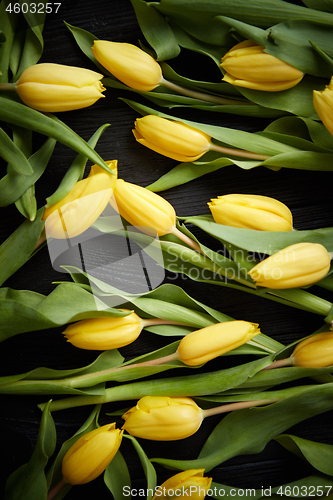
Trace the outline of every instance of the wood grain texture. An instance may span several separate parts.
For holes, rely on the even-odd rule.
[[[294,216],[294,224],[297,229],[313,229],[333,225],[332,183],[333,173],[284,170],[274,172],[260,167],[246,172],[234,165],[161,194],[172,203],[178,216],[207,214],[209,198],[229,193],[258,194],[275,197],[288,205]],[[107,89],[106,96],[90,108],[57,115],[86,140],[104,123],[111,124],[99,141],[96,150],[106,160],[118,159],[119,177],[146,187],[178,163],[140,146],[134,139],[131,130],[137,114],[118,98],[136,99],[135,94]],[[47,19],[44,32],[45,48],[41,62],[52,62],[95,69],[91,62],[83,55],[63,21],[91,32],[101,39],[138,44],[138,40],[144,41],[129,0],[65,0],[58,14]],[[234,290],[207,284],[201,284],[167,273],[165,281],[179,285],[194,298],[235,318],[258,322],[263,332],[285,343],[302,337],[322,326],[322,317],[294,309]],[[78,350],[64,341],[60,328],[50,330],[19,335],[1,343],[0,368],[1,375],[13,374],[37,367],[68,368],[83,366],[95,359],[95,353]],[[213,471],[214,481],[242,488],[255,488],[276,486],[311,474],[314,470],[304,462],[285,451],[276,443],[270,443],[263,452],[255,456],[243,456],[230,460]],[[0,470],[2,486],[8,474],[30,458],[36,441],[40,418],[37,406],[46,397],[14,396],[2,396],[2,409],[0,416],[2,435],[3,464]],[[45,248],[6,282],[5,286],[48,294],[54,289],[53,281],[66,280],[67,276],[54,271]],[[178,443],[160,443],[141,441],[149,457],[162,456],[173,458],[195,458],[209,433],[219,421],[220,417],[214,417],[204,422],[199,434]],[[36,185],[38,205],[43,206],[46,197],[52,194],[75,157],[75,152],[58,143],[47,170]],[[268,124],[268,120],[176,108],[175,115],[216,125],[238,128],[249,131],[258,131]],[[204,79],[219,78],[214,66],[199,56],[184,51],[171,65],[185,76]],[[298,425],[289,431],[303,437],[333,444],[332,411]],[[55,413],[59,449],[62,442],[74,434],[90,412],[91,408],[81,408]],[[168,340],[145,332],[135,343],[121,350],[122,354],[129,358],[165,344]],[[92,497],[103,499],[111,496],[100,477],[91,484],[73,488],[66,498],[72,500]],[[145,487],[144,476],[131,444],[125,439],[122,450],[130,468],[133,480],[132,487]],[[15,207],[1,208],[1,242],[24,220]],[[101,424],[109,421],[108,413],[133,404],[132,403],[106,404],[101,413]],[[217,250],[219,246],[217,242],[195,228],[190,228],[203,243]],[[161,467],[157,467],[159,483],[169,477],[170,472]],[[329,298],[329,293],[316,289],[321,296]],[[221,359],[213,366],[222,367],[225,362]]]

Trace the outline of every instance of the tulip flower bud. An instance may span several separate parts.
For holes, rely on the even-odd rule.
[[[333,135],[333,77],[332,77],[328,86],[327,85],[323,91],[313,91],[313,103],[316,111],[320,118],[322,122],[329,132]]]
[[[185,500],[185,498],[191,498],[191,500],[203,500],[207,494],[213,478],[203,477],[204,469],[195,469],[191,470],[183,471],[171,477],[163,483],[161,486],[157,487],[157,492],[151,500],[166,499],[176,498],[180,500]]]
[[[115,428],[115,423],[105,425],[85,434],[76,441],[67,452],[64,457],[62,463],[62,472],[64,480],[70,484],[74,485],[87,483],[99,476],[106,468],[112,460],[119,448],[122,440],[123,431]]]
[[[194,331],[182,338],[177,351],[179,358],[183,363],[189,366],[196,366],[207,362],[244,344],[260,333],[260,330],[257,324],[244,321],[226,321],[228,322],[219,323]]]
[[[149,234],[155,232],[160,236],[170,233],[175,226],[176,222],[176,214],[171,204],[163,198],[155,193],[143,187],[126,182],[119,178],[115,183],[114,194],[116,205],[115,207],[123,218],[133,226],[140,226],[141,230],[147,228],[146,232]]]
[[[299,367],[305,367],[314,368],[327,367],[333,365],[333,331],[328,331],[320,333],[311,336],[298,343],[291,356],[292,365]]]
[[[198,430],[203,420],[203,415],[201,410],[192,399],[185,397],[174,398],[166,397],[157,397],[145,396],[138,401],[137,405],[126,412],[122,417],[126,421],[122,428],[130,434],[134,436],[152,440],[168,441],[182,439],[190,436]]]
[[[320,244],[314,243],[298,243],[287,247],[277,252],[264,260],[252,268],[248,273],[258,286],[276,289],[283,289],[288,288],[301,287],[312,284],[325,277],[329,270],[330,266],[330,256],[325,247]]]
[[[136,120],[133,132],[136,140],[141,144],[156,152],[173,159],[183,162],[191,162],[198,159],[210,149],[210,137],[206,134],[181,122],[170,120],[154,115],[147,115]]]
[[[219,224],[236,227],[265,231],[290,231],[293,229],[292,222],[292,215],[288,207],[279,201],[269,197],[254,195],[228,194],[229,195],[219,196],[208,204],[215,222]]]
[[[92,48],[92,52],[97,61],[113,75],[124,84],[136,90],[147,91],[152,90],[158,86],[162,79],[162,71],[160,65],[147,53],[138,47],[132,44],[99,40],[95,40]]]
[[[109,173],[97,165],[93,165],[88,177],[82,180],[77,182],[67,195],[61,200],[55,204],[45,209],[42,219],[46,221],[45,226],[47,236],[59,239],[71,238],[79,235],[89,228],[101,214],[106,207],[112,195],[117,177],[117,160],[106,162],[113,174]]]
[[[250,40],[246,40],[236,45],[223,56],[221,63],[222,68],[226,71],[223,80],[233,85],[258,90],[274,92],[288,89],[295,86],[302,80],[304,73],[291,65],[265,52],[265,48]]]
[[[100,98],[105,96],[102,93],[105,89],[100,81],[104,75],[82,68],[50,63],[41,63],[29,67],[23,72],[16,84],[16,91],[23,102],[30,107],[43,112],[54,112],[74,110],[87,107],[95,103]]]
[[[143,325],[141,318],[133,312],[128,315],[121,317],[100,317],[82,320],[68,326],[63,333],[64,335],[71,344],[81,349],[98,350],[107,350],[119,348],[127,345],[135,341],[142,331]]]

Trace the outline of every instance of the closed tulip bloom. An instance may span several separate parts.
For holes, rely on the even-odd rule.
[[[234,320],[215,324],[195,331],[183,337],[178,347],[177,352],[180,360],[185,364],[189,366],[197,366],[215,358],[244,344],[260,333],[260,330],[257,324],[244,321],[238,321]]]
[[[135,341],[141,333],[143,326],[142,320],[136,313],[132,312],[126,316],[120,317],[101,317],[81,320],[68,326],[63,333],[64,335],[71,344],[81,349],[98,350],[107,350],[119,348],[127,345]]]
[[[315,243],[299,243],[287,247],[275,253],[252,268],[248,273],[258,286],[276,289],[282,289],[306,286],[314,283],[325,277],[329,270],[331,257],[323,245]]]
[[[211,200],[208,204],[215,222],[219,224],[236,227],[264,231],[290,231],[293,229],[292,220],[292,215],[288,207],[279,201],[269,197],[257,195],[228,194]]]
[[[102,93],[105,89],[100,81],[103,77],[103,75],[87,69],[83,68],[50,63],[41,63],[29,67],[23,72],[16,84],[16,91],[23,102],[30,107],[43,112],[56,112],[74,110],[87,107],[93,104],[99,99],[104,96]]]
[[[250,40],[246,40],[236,45],[223,56],[221,63],[222,68],[226,71],[223,80],[233,85],[258,90],[275,92],[288,89],[298,84],[302,79],[304,75],[302,71],[266,52],[263,47]]]
[[[305,367],[314,368],[327,367],[333,365],[333,331],[328,331],[313,335],[298,343],[291,356],[292,364],[298,367]]]
[[[95,40],[92,48],[92,52],[97,61],[113,75],[124,84],[136,90],[144,91],[148,91],[152,90],[158,86],[162,79],[162,71],[160,65],[147,53],[138,47],[134,45],[126,43],[106,41],[102,40]]]
[[[176,225],[176,217],[175,210],[169,202],[157,194],[143,187],[118,179],[115,184],[114,193],[115,200],[119,214],[128,222],[134,226],[139,226],[142,231],[145,227],[148,234],[154,231],[160,236],[170,233]]]
[[[65,481],[73,485],[84,484],[89,482],[99,476],[106,468],[112,460],[119,448],[122,440],[123,431],[115,428],[116,423],[111,423],[98,428],[84,435],[75,442],[67,452],[64,457],[62,463],[62,473]]]
[[[327,85],[323,91],[313,91],[313,103],[316,111],[320,118],[322,122],[329,132],[333,135],[333,77],[332,77],[328,86]]]
[[[122,418],[126,421],[122,428],[132,435],[138,437],[152,440],[163,441],[168,441],[182,439],[189,437],[197,431],[202,423],[203,417],[202,411],[191,398],[183,397],[176,398],[166,397],[157,397],[145,396],[138,401],[137,405],[125,413]]]
[[[169,478],[157,488],[157,493],[153,496],[152,500],[158,500],[158,498],[166,499],[175,498],[175,497],[180,500],[184,500],[189,497],[193,500],[203,500],[207,494],[212,482],[212,478],[204,477],[204,469],[194,469],[183,471]]]
[[[156,152],[173,159],[183,162],[191,162],[198,159],[210,149],[210,137],[204,133],[183,123],[167,119],[154,115],[147,115],[136,120],[133,132],[136,140],[141,144]]]
[[[117,160],[106,162],[113,174],[109,173],[97,165],[92,166],[88,177],[82,180],[77,182],[67,195],[61,200],[55,204],[45,209],[43,216],[45,221],[46,232],[47,236],[59,239],[71,238],[79,235],[89,228],[101,214],[108,204],[113,192],[117,177]]]

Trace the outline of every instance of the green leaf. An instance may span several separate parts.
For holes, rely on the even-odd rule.
[[[141,29],[146,39],[156,52],[157,60],[162,60],[174,58],[179,54],[180,49],[171,28],[165,18],[155,9],[145,1],[141,0],[130,0],[135,11],[136,16]]]
[[[35,219],[33,222],[26,220],[0,245],[0,261],[3,263],[0,271],[0,286],[25,263],[29,260],[34,250],[44,228],[44,221],[40,220],[44,211],[44,207],[38,211]]]
[[[187,217],[184,223],[192,224],[198,227],[215,238],[222,242],[227,242],[249,252],[257,252],[265,256],[266,254],[270,255],[290,245],[302,242],[321,243],[329,252],[333,252],[333,227],[312,230],[292,231],[279,232],[269,231],[268,232],[222,225],[216,223],[211,215],[204,215],[195,217]]]
[[[75,184],[77,181],[81,180],[84,174],[85,167],[88,159],[84,154],[79,154],[72,163],[62,180],[59,186],[55,192],[51,196],[47,198],[47,202],[46,206],[50,206],[55,204],[59,201],[65,197]],[[89,140],[88,143],[89,146],[94,149],[100,137],[109,124],[105,124],[98,129]]]
[[[303,3],[309,8],[310,8],[331,13],[333,13],[333,8],[332,1],[330,0],[303,0]]]
[[[126,493],[131,491],[131,480],[129,471],[125,460],[122,455],[120,451],[118,451],[106,469],[104,473],[104,481],[114,498],[114,500],[122,500],[124,499],[124,492]],[[131,495],[125,495],[126,497]]]
[[[27,500],[45,500],[47,493],[47,483],[44,471],[49,458],[54,452],[56,441],[56,432],[53,420],[49,411],[49,405],[46,405],[42,417],[36,445],[34,452],[28,463],[22,466],[18,469],[8,478],[5,489],[5,500],[20,500],[24,498]]]
[[[228,414],[215,428],[204,445],[197,459],[193,460],[177,460],[158,458],[151,460],[165,466],[183,470],[195,468],[205,468],[206,472],[229,459],[238,455],[255,454],[261,452],[269,441],[277,437],[280,433],[302,421],[329,410],[333,408],[332,394],[333,384],[324,384],[319,386],[311,387],[295,395],[265,407],[234,411]]]
[[[147,490],[148,494],[147,496],[147,500],[151,499],[155,490],[157,482],[157,477],[156,472],[153,466],[141,446],[138,442],[135,437],[128,435],[123,436],[129,438],[132,443],[138,455],[145,475],[147,482]]]
[[[15,202],[24,195],[25,192],[34,185],[37,180],[41,177],[52,155],[56,144],[56,139],[48,138],[37,152],[30,157],[28,161],[32,172],[31,175],[25,175],[19,174],[10,165],[7,171],[7,175],[0,180],[0,206],[7,206]]]
[[[37,212],[37,201],[35,195],[35,187],[34,185],[29,188],[25,192],[15,203],[16,207],[22,215],[31,221],[35,220]]]
[[[1,333],[0,340],[4,340],[14,335],[25,332],[41,330],[60,326],[86,318],[106,316],[117,317],[129,314],[118,309],[109,308],[90,293],[73,283],[59,284],[48,296],[29,291],[18,291],[8,288],[0,288],[0,329]],[[27,222],[26,225],[32,224]]]
[[[273,500],[292,498],[298,498],[301,496],[307,496],[309,492],[313,492],[313,495],[318,494],[318,496],[324,495],[328,495],[332,488],[332,481],[330,477],[322,475],[314,475],[302,478],[296,481],[272,488],[273,487],[247,490],[251,492],[251,497],[255,500],[263,499],[269,497]],[[237,500],[244,498],[244,489],[212,482],[211,487],[213,493],[211,497],[221,500],[228,495],[228,496],[232,496]]]
[[[299,457],[304,459],[310,463],[311,465],[324,474],[333,475],[333,445],[317,442],[291,435],[285,434],[281,434],[274,439],[285,448]]]
[[[2,128],[0,128],[0,139],[1,157],[10,164],[13,170],[20,174],[29,175],[33,174],[32,168],[27,159],[20,149],[14,143]]]
[[[65,22],[66,27],[69,29],[78,45],[84,54],[98,67],[100,71],[104,74],[110,75],[110,73],[97,61],[92,52],[91,49],[94,43],[94,40],[99,40],[96,36],[85,30],[71,25]]]
[[[52,116],[41,113],[22,104],[0,96],[0,120],[35,131],[53,138],[54,139],[80,153],[87,156],[92,162],[97,164],[109,172],[109,169],[100,156],[80,137],[72,130],[57,118]]]

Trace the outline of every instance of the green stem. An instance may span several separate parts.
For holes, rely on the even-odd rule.
[[[208,94],[197,91],[191,90],[169,81],[162,78],[160,85],[164,86],[170,89],[175,91],[180,94],[190,97],[219,105],[253,105],[253,103],[226,98],[223,98],[212,94]]]
[[[210,150],[220,152],[224,154],[233,156],[242,157],[249,159],[262,160],[262,161],[266,160],[270,158],[270,156],[254,153],[250,151],[231,148],[224,147],[213,143],[210,143],[210,147],[209,148]]]
[[[48,494],[47,496],[47,500],[52,500],[61,490],[64,487],[68,484],[63,478]]]
[[[80,406],[100,404],[116,401],[137,400],[146,395],[154,396],[187,397],[215,394],[217,390],[221,392],[244,383],[247,378],[252,376],[266,366],[272,363],[273,356],[268,356],[263,359],[234,367],[213,372],[202,373],[189,376],[175,377],[134,382],[128,384],[111,387],[106,389],[104,395],[90,395],[70,397],[56,401],[52,401],[50,405],[50,410],[55,411]],[[38,406],[43,409],[46,403]]]
[[[289,366],[292,366],[292,361],[291,357],[287,358],[286,358],[274,361],[272,364],[266,367],[261,370],[262,371],[278,368]]]
[[[15,91],[16,89],[16,83],[1,83],[0,86],[0,91]]]
[[[202,411],[203,418],[228,412],[238,410],[269,404],[279,401],[279,399],[264,399],[260,400],[253,400],[236,403],[226,404],[221,406],[215,407],[208,409]]]

